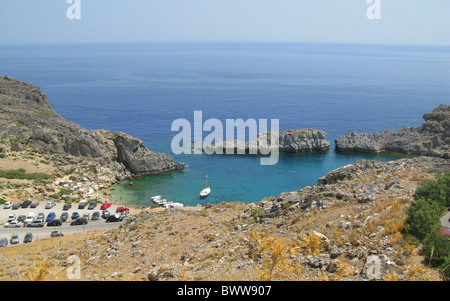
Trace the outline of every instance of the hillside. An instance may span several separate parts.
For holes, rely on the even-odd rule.
[[[173,158],[166,154],[154,153],[147,149],[141,140],[121,132],[112,133],[106,130],[88,130],[62,117],[53,110],[45,94],[37,87],[21,81],[14,80],[8,76],[0,77],[0,159],[11,157],[20,153],[26,153],[28,157],[38,156],[45,157],[49,160],[63,165],[72,163],[81,166],[87,165],[83,170],[85,174],[90,174],[103,184],[107,185],[131,177],[148,175],[183,169],[184,165],[180,163],[174,163]]]
[[[104,232],[91,232],[60,238],[33,243],[33,249],[22,245],[2,250],[1,256],[0,280],[39,279],[45,280],[67,280],[68,257],[72,255],[77,255],[81,263],[81,280],[216,280],[368,280],[374,278],[384,280],[442,280],[439,270],[429,268],[423,257],[420,242],[404,234],[405,212],[410,205],[415,188],[425,180],[434,178],[438,172],[449,169],[449,161],[437,158],[420,157],[384,163],[363,160],[331,172],[319,180],[317,185],[250,204],[240,203],[223,203],[211,206],[187,208],[183,211],[148,209],[134,215],[130,215],[118,229]],[[379,273],[371,274],[374,266],[372,254],[379,259]]]

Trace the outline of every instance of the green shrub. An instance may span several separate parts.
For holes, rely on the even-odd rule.
[[[443,211],[443,207],[436,203],[428,201],[424,199],[420,199],[415,201],[407,211],[407,217],[405,222],[405,226],[406,232],[410,234],[415,236],[421,240],[431,233],[436,234],[440,229],[440,215]]]
[[[252,210],[250,214],[251,217],[255,216],[260,213],[262,212],[262,210],[257,208],[256,208]]]
[[[446,206],[450,206],[450,171],[444,171],[438,178],[438,183],[442,185],[446,195],[445,200],[446,198]]]
[[[440,235],[430,234],[424,238],[423,242],[424,248],[424,252],[430,263],[432,267],[439,267],[450,260],[450,239],[446,236],[439,234]]]
[[[445,185],[443,185],[437,181],[429,181],[424,184],[423,184],[416,189],[414,196],[415,199],[423,199],[427,200],[431,202],[435,202],[442,205],[443,206],[445,206],[447,201],[446,190],[444,186]]]
[[[25,170],[21,168],[22,169],[12,170],[0,170],[0,178],[15,179],[20,179],[35,180],[39,181],[52,178],[50,177],[52,176],[44,173],[25,173]]]

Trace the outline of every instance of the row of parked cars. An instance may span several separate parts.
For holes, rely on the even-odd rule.
[[[18,244],[20,240],[18,235],[16,234],[12,234],[10,239],[9,242],[11,244]],[[33,234],[31,233],[26,233],[23,240],[23,243],[28,243],[32,242],[33,238]],[[0,238],[0,247],[6,247],[8,244],[8,239],[6,238]]]
[[[29,208],[34,208],[38,207],[40,203],[37,201],[26,201],[22,202],[5,202],[3,209],[13,209],[26,208],[31,207]],[[96,201],[92,201],[88,204],[85,200],[79,202],[78,209],[84,209],[87,207],[88,210],[92,210],[96,208],[98,203]],[[44,209],[51,209],[56,205],[56,201],[47,201]],[[103,202],[100,208],[102,210],[106,210],[113,204],[110,202]],[[121,206],[117,208],[116,212],[121,212],[128,213],[129,209],[128,207]],[[63,205],[63,210],[68,210],[72,208],[72,204],[67,203]]]
[[[56,212],[51,212],[45,217],[44,213],[40,213],[35,217],[34,212],[29,212],[27,216],[23,215],[19,215],[16,220],[15,214],[10,214],[8,218],[7,223],[3,226],[6,228],[34,227],[44,227],[45,223],[47,223],[47,226],[61,226],[63,222],[67,221],[69,218],[69,212],[62,212],[59,218],[56,218]],[[91,217],[90,213],[84,213],[81,215],[77,212],[73,212],[70,217],[71,221],[70,225],[84,225],[88,223],[88,220],[98,220],[102,218],[106,220],[106,222],[115,222],[123,220],[123,216],[115,214],[113,215],[107,210],[102,210],[102,214],[98,211],[94,212]]]

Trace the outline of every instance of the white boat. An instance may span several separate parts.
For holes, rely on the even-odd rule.
[[[181,203],[175,202],[171,202],[165,205],[166,209],[181,210],[185,209],[184,208],[184,205]]]
[[[152,201],[156,203],[161,200],[161,197],[162,196],[159,195],[151,197]]]
[[[211,189],[209,186],[208,188],[207,179],[208,176],[206,176],[206,182],[205,187],[200,193],[200,197],[203,198],[209,195],[211,191]]]
[[[209,195],[211,191],[211,188],[208,187],[204,189],[200,192],[200,197],[203,198]]]

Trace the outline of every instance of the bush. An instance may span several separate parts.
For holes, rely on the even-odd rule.
[[[446,279],[450,279],[450,237],[438,234],[441,228],[440,217],[446,206],[450,206],[450,172],[447,171],[438,176],[437,180],[425,183],[418,187],[414,195],[415,201],[408,210],[405,225],[406,232],[418,238],[423,243],[425,256],[430,265],[441,270]]]
[[[445,172],[441,174],[438,178],[438,183],[442,185],[445,192],[446,198],[445,196],[446,201],[445,205],[448,206],[450,206],[450,171],[445,171]]]
[[[423,199],[427,200],[431,202],[435,202],[442,205],[442,206],[446,206],[447,201],[446,190],[444,186],[445,185],[443,185],[437,181],[429,181],[422,185],[417,188],[413,198],[418,199]]]
[[[449,238],[445,236],[440,234],[436,235],[431,234],[426,236],[423,242],[425,255],[429,259],[429,263],[434,267],[439,267],[450,260],[450,242]]]
[[[440,229],[440,221],[439,217],[443,210],[443,207],[436,203],[428,201],[423,199],[420,199],[415,201],[407,211],[407,217],[405,222],[405,226],[406,232],[422,240],[429,234],[433,234],[437,233]]]
[[[52,178],[50,177],[52,176],[44,173],[31,173],[29,174],[25,173],[25,170],[21,168],[22,169],[12,170],[0,170],[0,178],[15,179],[20,179],[35,180],[39,181]]]

